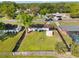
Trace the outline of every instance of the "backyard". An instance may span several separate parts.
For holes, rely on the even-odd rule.
[[[6,38],[6,39],[2,41],[1,39],[0,41],[0,53],[3,52],[12,52],[12,51],[15,46],[17,41],[18,41],[21,36],[23,32],[24,31],[19,32],[18,34],[11,37],[12,36],[8,36],[8,38]]]
[[[57,31],[54,31],[55,35],[54,35],[51,37],[47,37],[45,34],[45,32],[33,32],[29,33],[26,37],[22,42],[22,43],[19,48],[18,51],[32,51],[36,50],[34,51],[39,50],[55,50],[55,46],[58,41],[62,41],[61,40],[59,36],[58,34],[57,36]],[[59,38],[58,39],[58,37],[59,37]]]

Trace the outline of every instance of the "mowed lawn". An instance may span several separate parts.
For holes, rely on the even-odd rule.
[[[59,22],[61,26],[62,25],[67,26],[65,25],[70,26],[78,26],[79,24],[79,22]]]
[[[23,32],[22,30],[21,32],[20,32],[16,35],[12,37],[9,37],[3,41],[0,40],[0,52],[12,52],[13,48],[15,47],[16,43],[19,39],[21,36]]]
[[[57,36],[59,35],[54,35],[51,37],[46,36],[46,33],[44,32],[31,32],[31,34],[30,32],[22,42],[18,50],[19,51],[28,51],[41,50],[55,50],[55,46],[58,41],[57,39],[59,38]],[[55,33],[57,33],[56,30]]]

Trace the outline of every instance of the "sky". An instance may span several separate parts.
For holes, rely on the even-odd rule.
[[[79,2],[79,0],[0,0],[0,2],[5,1],[14,1],[20,3],[24,3],[25,1],[28,2]]]

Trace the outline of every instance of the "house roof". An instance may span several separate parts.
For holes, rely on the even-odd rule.
[[[7,30],[9,30],[17,28],[17,25],[6,24],[4,25]]]
[[[55,16],[63,16],[61,14],[57,12],[58,13],[52,14]]]
[[[30,28],[52,28],[52,26],[48,24],[34,24],[30,25]]]
[[[79,26],[60,26],[61,29],[67,31],[79,31]]]

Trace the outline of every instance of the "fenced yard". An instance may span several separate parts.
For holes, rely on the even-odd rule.
[[[22,52],[23,51],[30,51],[43,50],[55,50],[55,46],[58,41],[61,41],[61,39],[59,39],[59,35],[54,35],[58,32],[54,31],[55,34],[51,36],[53,37],[47,37],[45,32],[33,32],[29,33],[26,37],[22,42],[22,43],[19,48],[18,51]]]
[[[23,32],[24,31],[19,32],[18,34],[11,37],[12,36],[8,36],[5,40],[1,41],[3,40],[0,40],[0,52],[12,52],[12,49],[15,47],[16,43],[19,39]]]

